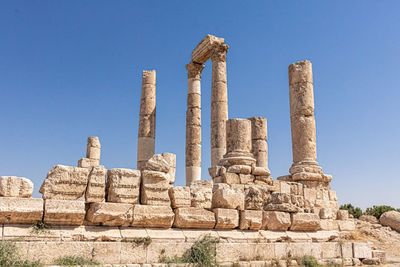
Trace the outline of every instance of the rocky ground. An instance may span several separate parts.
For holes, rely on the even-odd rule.
[[[345,234],[341,238],[349,240],[354,240],[367,241],[371,243],[373,248],[378,250],[382,250],[386,252],[386,263],[384,266],[396,267],[400,267],[400,233],[393,230],[389,227],[385,227],[378,223],[373,223],[357,220],[357,225],[356,230]]]

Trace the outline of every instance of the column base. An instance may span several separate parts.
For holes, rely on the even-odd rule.
[[[190,186],[190,184],[194,181],[202,180],[201,179],[201,167],[195,166],[188,166],[190,167],[186,167],[186,186]]]
[[[309,186],[314,187],[322,185],[328,187],[333,177],[324,173],[322,169],[318,164],[318,162],[314,161],[302,161],[300,162],[293,163],[289,170],[290,175],[280,177],[280,180],[283,180],[296,182],[300,182]]]

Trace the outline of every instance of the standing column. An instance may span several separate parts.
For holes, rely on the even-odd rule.
[[[262,117],[254,117],[250,118],[251,124],[252,152],[256,160],[256,167],[262,167],[268,169],[268,154],[267,131],[267,119]]]
[[[189,186],[194,181],[201,180],[201,82],[200,84],[201,77],[201,73],[204,67],[203,64],[200,64],[192,62],[186,66],[188,73],[188,92],[187,101],[186,124],[186,185]]]
[[[290,65],[289,68],[290,105],[290,112],[292,139],[293,164],[290,170],[293,180],[318,180],[322,179],[322,171],[316,160],[316,126],[314,114],[314,101],[313,86],[312,65],[310,61],[305,60]]]
[[[212,65],[212,88],[211,111],[211,167],[216,166],[226,152],[226,122],[228,118],[228,107],[227,84],[226,61],[226,56],[228,49],[228,45],[224,44],[219,44],[215,49],[211,55]]]
[[[137,160],[137,169],[141,169],[149,158],[153,157],[155,150],[155,139],[156,117],[156,70],[145,70],[142,74],[142,87],[140,107],[140,113],[138,135]]]

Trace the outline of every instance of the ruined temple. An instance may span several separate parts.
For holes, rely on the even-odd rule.
[[[87,142],[86,157],[80,159],[76,166],[55,165],[49,172],[40,188],[41,198],[32,198],[33,184],[26,178],[11,176],[0,176],[0,210],[1,238],[7,240],[14,239],[26,258],[52,264],[54,259],[62,255],[80,255],[110,264],[131,264],[135,266],[164,266],[160,255],[171,257],[182,255],[197,240],[206,234],[217,238],[216,257],[220,266],[273,266],[277,262],[283,266],[295,266],[292,259],[306,255],[314,256],[322,263],[340,264],[348,266],[376,255],[368,243],[341,240],[341,233],[355,229],[355,223],[346,210],[339,210],[336,194],[331,187],[332,176],[325,174],[317,161],[316,123],[314,113],[314,93],[312,63],[306,60],[291,64],[288,69],[290,114],[293,162],[288,168],[288,174],[274,179],[268,165],[267,119],[256,115],[250,118],[228,118],[227,68],[226,59],[229,47],[223,38],[208,35],[194,48],[189,62],[186,66],[188,81],[186,124],[186,186],[175,186],[176,172],[176,155],[172,153],[155,154],[156,122],[156,70],[143,70],[138,131],[136,168],[107,168],[101,164],[101,145],[99,137],[89,137]],[[204,64],[210,58],[212,63],[211,106],[211,162],[207,171],[201,170],[202,123],[201,118],[201,76]],[[35,233],[30,230],[38,221],[49,227],[45,233]]]

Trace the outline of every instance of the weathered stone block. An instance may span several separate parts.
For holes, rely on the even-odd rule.
[[[394,230],[400,232],[400,212],[394,211],[388,211],[381,215],[380,220],[379,218],[380,223],[384,226],[388,226],[392,228]]]
[[[354,231],[356,227],[355,221],[351,220],[349,220],[343,221],[339,220],[337,221],[339,228],[339,230],[342,231]]]
[[[190,187],[186,187],[176,186],[178,187],[173,187],[169,189],[169,196],[171,200],[171,204],[172,208],[185,207],[190,207],[191,205],[190,191]]]
[[[139,205],[135,205],[133,212],[133,219],[132,226],[138,227],[161,228],[169,228],[172,226],[174,219],[174,213],[170,207],[162,206]]]
[[[337,219],[340,220],[348,220],[349,218],[349,214],[348,210],[338,210],[337,213]]]
[[[320,230],[321,226],[320,225],[320,219],[318,215],[317,214],[309,213],[293,213],[295,214],[291,214],[292,226],[291,224],[290,230],[295,231],[315,231]]]
[[[156,154],[152,156],[147,162],[144,169],[147,170],[159,172],[169,173],[171,167],[170,166],[167,160],[164,159],[163,155],[160,154]]]
[[[259,210],[242,210],[241,212],[240,210],[240,215],[239,228],[243,230],[257,230],[261,229],[262,225],[263,213],[263,211]]]
[[[370,245],[367,243],[366,243],[357,242],[353,243],[353,257],[356,258],[361,259],[368,258],[372,258],[372,251]]]
[[[100,160],[96,159],[85,158],[81,158],[78,162],[78,167],[85,168],[87,168],[96,167],[100,165]]]
[[[3,224],[19,223],[22,224],[33,224],[42,219],[43,213],[43,200],[36,198],[0,198],[0,223]]]
[[[191,202],[191,206],[194,207],[200,208],[211,209],[212,203],[212,194],[213,182],[211,181],[194,181],[190,186]]]
[[[39,191],[43,194],[43,199],[56,199],[75,200],[83,198],[87,185],[88,181],[89,169],[85,168],[76,167],[60,165],[56,165],[48,172],[47,176],[42,185]]]
[[[89,136],[87,142],[87,151],[86,156],[87,158],[100,160],[101,152],[101,145],[98,137],[96,136]]]
[[[232,165],[227,168],[227,172],[235,173],[240,174],[250,174],[252,170],[252,168],[251,166],[243,165]]]
[[[161,154],[163,156],[164,160],[168,163],[170,168],[168,172],[168,179],[171,184],[172,184],[175,182],[176,174],[176,154],[166,152]]]
[[[171,187],[166,173],[155,171],[144,170],[142,173],[142,177],[141,200],[141,204],[159,206],[170,206],[170,200],[168,191]]]
[[[30,198],[32,195],[34,184],[28,179],[23,177],[11,176],[0,176],[0,197],[9,197]]]
[[[251,174],[255,175],[256,176],[265,176],[269,177],[270,176],[270,172],[268,168],[255,166],[252,166],[252,169]]]
[[[289,213],[276,211],[263,211],[263,216],[262,229],[270,230],[275,231],[286,231],[291,225],[291,218]]]
[[[85,205],[84,201],[76,200],[67,200],[45,199],[44,218],[44,222],[48,224],[73,225],[82,225],[85,217]]]
[[[100,166],[98,167],[93,167],[89,175],[88,180],[88,184],[86,190],[85,199],[86,203],[100,202],[104,202],[105,200],[105,187],[107,171],[104,167]]]
[[[246,210],[262,210],[265,202],[266,203],[269,199],[269,195],[270,196],[268,187],[261,185],[246,185],[244,190],[245,196],[245,206],[244,206]]]
[[[214,213],[210,211],[206,210],[202,208],[197,208],[192,207],[188,208],[179,208],[175,209],[175,216],[174,227],[178,228],[209,229],[214,228],[216,222]]]
[[[132,169],[118,168],[108,170],[107,175],[107,184],[106,191],[108,192],[107,201],[109,202],[122,203],[126,203],[135,204],[139,202],[139,197],[140,179],[141,175],[140,171]]]
[[[332,219],[321,219],[320,222],[321,230],[331,231],[332,230],[339,230],[339,227],[337,221]]]
[[[228,185],[224,184],[216,184],[214,187],[213,191],[212,200],[212,207],[215,208],[236,209],[240,210],[244,210],[245,197],[244,190],[241,188],[234,188]]]
[[[240,184],[240,179],[239,174],[228,172],[227,172],[222,175],[222,179],[223,183],[232,184]]]
[[[216,222],[215,229],[233,229],[239,226],[239,214],[238,210],[233,209],[229,209],[215,208],[217,209],[213,209],[213,211],[215,215]]]
[[[86,214],[86,220],[92,223],[97,224],[108,226],[128,226],[131,224],[133,216],[133,205],[126,203],[92,203]]]

